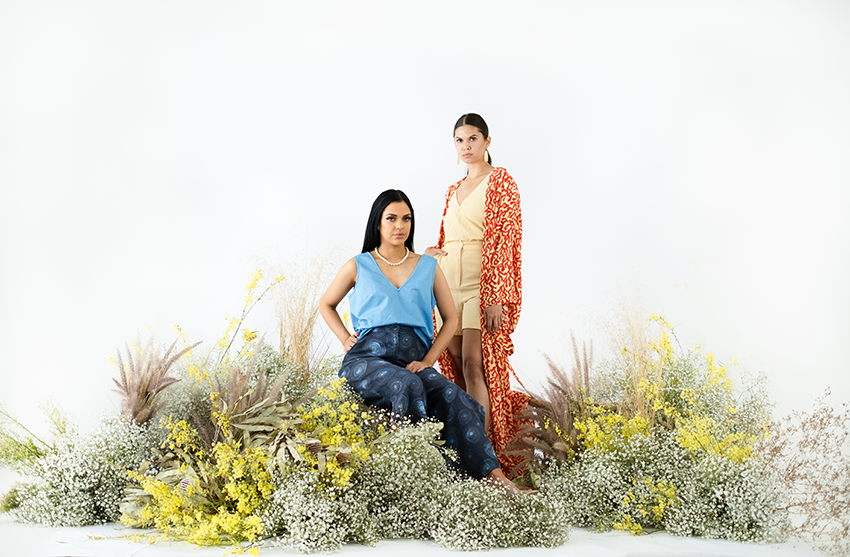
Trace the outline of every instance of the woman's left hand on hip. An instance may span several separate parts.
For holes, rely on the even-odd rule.
[[[431,366],[430,366],[424,362],[420,361],[413,361],[408,364],[405,369],[413,373],[417,373]]]

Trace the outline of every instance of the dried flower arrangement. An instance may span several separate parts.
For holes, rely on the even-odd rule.
[[[3,497],[0,508],[25,522],[72,526],[119,520],[127,526],[156,528],[162,537],[202,544],[232,544],[255,553],[262,544],[289,546],[304,552],[331,551],[350,541],[370,545],[387,538],[430,538],[443,547],[466,550],[524,546],[556,547],[568,539],[570,525],[641,533],[662,528],[674,534],[767,543],[797,534],[832,553],[846,552],[850,523],[850,455],[847,450],[850,410],[837,411],[821,400],[813,412],[772,423],[763,380],[750,378],[743,392],[735,391],[724,367],[702,349],[675,350],[673,327],[658,315],[646,320],[630,315],[614,333],[614,354],[594,364],[593,348],[573,341],[574,366],[570,374],[549,359],[550,381],[521,416],[526,423],[508,450],[523,456],[518,481],[539,489],[538,493],[510,498],[497,488],[467,478],[452,467],[453,455],[438,442],[441,423],[404,424],[366,405],[335,376],[339,358],[305,361],[307,335],[300,333],[302,347],[278,352],[264,343],[256,332],[242,329],[246,315],[283,277],[278,277],[257,295],[262,274],[253,274],[240,318],[230,319],[227,330],[210,351],[197,353],[181,330],[182,349],[173,344],[162,355],[154,343],[128,345],[124,356],[118,353],[118,391],[123,401],[121,414],[104,418],[94,433],[81,435],[52,407],[46,411],[54,435],[50,443],[37,438],[0,407],[0,462],[28,478]]]
[[[524,474],[521,480],[540,489],[545,496],[563,501],[567,519],[572,525],[628,531],[635,534],[662,529],[674,534],[766,543],[799,536],[829,554],[847,554],[850,527],[850,411],[846,404],[840,413],[820,399],[813,414],[796,413],[780,422],[773,422],[765,378],[744,376],[744,389],[736,392],[725,367],[698,346],[687,352],[675,347],[673,326],[662,317],[652,314],[647,321],[628,314],[622,321],[623,326],[611,332],[614,354],[591,369],[593,351],[573,340],[574,364],[570,374],[549,360],[551,375],[543,394],[535,397],[520,417],[528,420],[508,450],[523,457]]]

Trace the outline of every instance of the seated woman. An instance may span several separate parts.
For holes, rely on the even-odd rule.
[[[431,417],[443,423],[442,440],[458,454],[460,467],[473,477],[490,480],[512,491],[519,489],[504,475],[484,428],[485,415],[482,405],[432,367],[452,338],[458,323],[450,289],[434,258],[413,253],[414,213],[408,197],[399,190],[386,190],[374,201],[368,221],[362,252],[345,263],[320,301],[320,311],[325,322],[342,343],[346,353],[339,373],[367,404],[387,409],[397,416],[406,416],[415,422]],[[349,304],[354,333],[350,335],[335,308],[350,291]],[[432,316],[435,303],[443,324],[435,340]]]

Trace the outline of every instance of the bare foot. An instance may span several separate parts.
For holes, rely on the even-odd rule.
[[[487,475],[483,480],[502,489],[507,493],[511,495],[516,495],[533,493],[536,491],[532,489],[522,489],[507,478],[501,468],[496,468]]]

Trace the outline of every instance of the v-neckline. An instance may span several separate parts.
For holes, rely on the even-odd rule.
[[[418,267],[422,260],[422,256],[420,255],[419,259],[410,275],[405,279],[401,286],[395,286],[389,278],[385,275],[377,261],[373,255],[369,251],[368,253],[369,257],[379,272],[388,283],[394,288],[399,291],[406,285],[418,269]]]
[[[483,186],[485,182],[489,183],[489,179],[494,170],[489,171],[482,179],[466,196],[463,202],[460,201],[457,190],[460,186],[456,188],[454,196],[457,203],[460,208],[466,200],[470,198],[477,190],[479,188]],[[466,180],[465,177],[462,182]]]

